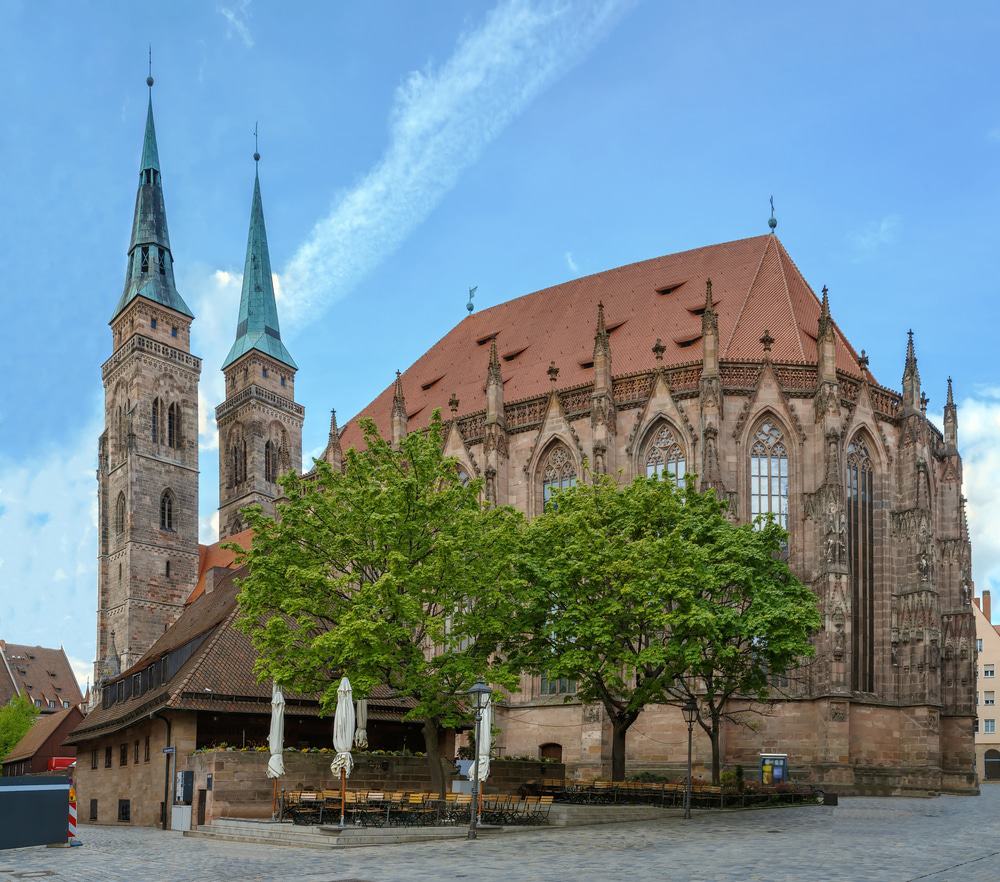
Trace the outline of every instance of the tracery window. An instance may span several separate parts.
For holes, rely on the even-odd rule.
[[[171,531],[175,530],[174,509],[174,501],[173,496],[170,490],[165,490],[161,496],[160,503],[160,530]]]
[[[115,513],[115,533],[119,536],[123,534],[125,527],[126,505],[124,492],[120,492],[117,498]]]
[[[246,441],[240,437],[236,437],[233,441],[230,448],[230,473],[232,477],[233,486],[243,483],[246,479],[246,466],[247,462],[246,451]]]
[[[165,254],[164,249],[158,247],[158,264],[159,274],[164,275],[165,273]]]
[[[181,448],[181,409],[179,403],[171,403],[168,409],[167,422],[167,442],[169,447],[176,449]]]
[[[846,484],[848,557],[852,591],[852,684],[856,691],[874,692],[874,465],[866,438],[858,436],[849,444],[847,452]]]
[[[542,481],[543,503],[548,503],[554,491],[568,488],[574,486],[577,480],[575,464],[569,451],[564,444],[556,444],[547,455],[542,470]]]
[[[662,423],[649,443],[646,452],[646,473],[648,477],[659,476],[669,476],[674,483],[679,485],[683,483],[686,469],[686,464],[684,452],[678,443],[674,433],[668,425]]]
[[[751,516],[756,520],[758,516],[772,514],[779,525],[786,530],[788,525],[788,457],[782,430],[773,419],[765,418],[751,437],[750,460],[750,488]]]
[[[141,261],[140,265],[141,273],[147,273],[149,269],[149,250],[148,246],[141,246],[140,259]]]
[[[265,480],[272,483],[276,482],[277,476],[277,457],[275,447],[272,441],[268,440],[265,444],[264,457]]]
[[[471,479],[470,475],[461,465],[457,465],[457,472],[460,483],[462,486],[466,486],[470,483]]]

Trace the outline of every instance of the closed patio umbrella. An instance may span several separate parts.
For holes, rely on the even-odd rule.
[[[368,748],[368,741],[366,728],[367,724],[368,710],[368,702],[366,698],[361,698],[356,703],[356,729],[354,737],[354,744],[360,750],[364,750]]]
[[[488,778],[490,770],[490,762],[492,718],[492,702],[490,698],[482,711],[477,736],[478,779],[481,783]]]
[[[285,774],[283,759],[283,740],[285,703],[281,687],[273,681],[271,719],[269,737],[269,758],[266,771],[267,777],[273,779],[272,808],[272,817],[276,814],[277,791],[277,779]]]
[[[341,817],[340,826],[344,827],[344,813],[346,793],[346,780],[353,768],[351,749],[355,733],[355,712],[351,685],[347,677],[343,677],[339,686],[335,716],[333,741],[336,754],[331,765],[331,771],[340,773],[341,785]]]

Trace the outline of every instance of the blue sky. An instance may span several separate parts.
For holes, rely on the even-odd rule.
[[[262,189],[284,337],[300,368],[296,391],[307,410],[304,445],[307,458],[325,443],[329,407],[349,417],[462,317],[468,285],[478,285],[479,308],[580,275],[664,253],[765,232],[770,193],[775,196],[781,238],[813,287],[829,284],[835,317],[858,348],[865,347],[879,381],[898,388],[907,328],[915,329],[924,387],[939,412],[948,373],[955,378],[978,586],[1000,588],[1000,540],[988,526],[1000,511],[1000,379],[997,368],[1000,190],[1000,10],[990,3],[688,4],[615,0],[534,0],[332,3],[180,2],[138,12],[128,4],[0,2],[0,258],[5,322],[0,364],[6,383],[0,414],[0,637],[21,642],[61,643],[82,664],[93,659],[95,597],[95,455],[101,408],[100,364],[110,353],[109,317],[121,291],[144,121],[147,43],[153,43],[154,106],[178,288],[196,314],[193,350],[202,357],[201,534],[211,540],[217,497],[217,444],[210,414],[222,396],[220,365],[234,333],[253,175],[251,129],[260,120]]]

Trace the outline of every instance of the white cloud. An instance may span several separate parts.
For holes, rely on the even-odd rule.
[[[93,667],[92,663],[67,653],[67,657],[73,672],[78,682],[81,692],[85,695],[87,685],[91,682],[93,674]]]
[[[354,186],[339,196],[328,216],[319,221],[289,263],[283,275],[284,301],[282,317],[293,328],[348,292],[372,267],[394,250],[435,207],[486,147],[546,88],[582,59],[611,28],[629,0],[588,0],[582,2],[506,0],[494,8],[479,27],[461,37],[452,55],[441,66],[412,72],[398,88],[390,118],[390,142],[380,161]]]
[[[66,647],[68,654],[85,659],[93,659],[95,634],[97,532],[96,455],[102,415],[100,404],[95,402],[91,418],[58,446],[52,445],[20,460],[0,459],[0,596],[0,636],[12,642]]]
[[[217,509],[206,516],[199,517],[199,540],[201,544],[209,545],[218,541],[219,537],[219,513]]]
[[[871,221],[859,230],[849,234],[848,238],[858,257],[865,257],[884,246],[892,244],[897,240],[900,227],[900,219],[898,215],[890,214],[877,221]]]
[[[250,0],[239,0],[235,3],[227,5],[218,5],[217,10],[226,20],[228,24],[227,33],[230,37],[234,34],[241,40],[248,49],[253,47],[255,43],[247,22],[249,15]]]
[[[573,256],[572,252],[568,251],[564,255],[567,266],[571,272],[579,274],[580,270]]]
[[[1000,387],[984,388],[960,401],[958,409],[959,445],[964,467],[964,491],[968,499],[967,508],[972,545],[974,578],[978,592],[988,587],[996,597],[1000,592],[1000,518],[1000,445],[997,440],[1000,436]]]

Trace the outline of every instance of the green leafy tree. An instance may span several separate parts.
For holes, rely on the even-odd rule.
[[[724,720],[747,725],[754,709],[753,703],[770,704],[772,693],[770,678],[785,674],[815,652],[810,639],[821,624],[815,594],[791,573],[785,560],[786,532],[771,519],[760,519],[754,524],[735,525],[726,519],[723,505],[715,500],[714,494],[698,494],[698,516],[691,519],[689,540],[698,550],[699,560],[686,602],[675,606],[670,615],[670,636],[666,644],[668,668],[673,672],[666,688],[668,702],[680,706],[690,701],[697,706],[697,722],[712,742],[712,783],[720,783],[720,731]]]
[[[334,711],[339,677],[347,675],[359,697],[382,685],[416,703],[407,718],[421,721],[433,787],[443,794],[444,782],[439,745],[439,731],[468,720],[465,691],[480,676],[499,686],[513,687],[517,678],[508,665],[497,661],[494,650],[508,633],[521,584],[510,562],[524,521],[513,509],[482,506],[480,481],[462,484],[455,460],[443,456],[444,425],[436,412],[427,431],[410,433],[396,449],[379,435],[372,421],[363,422],[365,448],[347,452],[343,473],[319,461],[314,478],[287,475],[281,482],[286,495],[276,522],[251,509],[247,518],[255,533],[252,549],[244,556],[250,572],[240,586],[241,623],[259,652],[256,674],[297,690],[321,693],[324,711]]]
[[[37,708],[25,697],[18,695],[12,698],[8,704],[0,707],[0,759],[5,758],[30,728],[39,712]]]
[[[558,493],[552,502],[527,528],[522,566],[528,588],[515,639],[507,649],[516,665],[539,674],[576,680],[576,699],[602,704],[612,725],[612,779],[624,779],[627,732],[647,704],[663,701],[673,668],[665,639],[675,607],[686,602],[701,558],[685,539],[699,498],[692,491],[678,490],[671,481],[640,478],[621,489],[611,477],[596,475],[592,483],[582,483]]]

